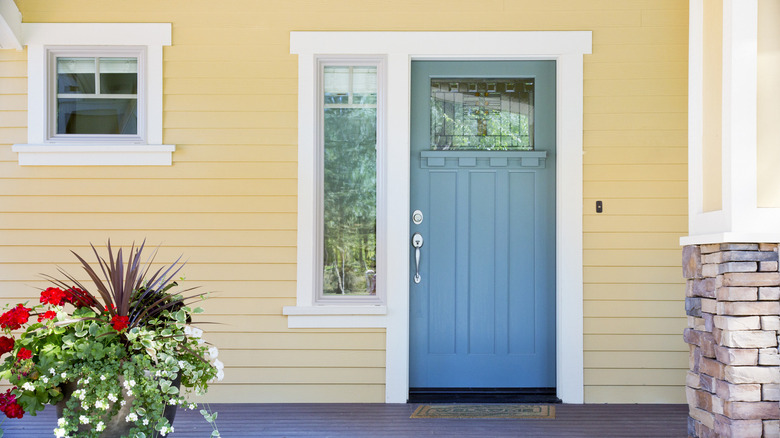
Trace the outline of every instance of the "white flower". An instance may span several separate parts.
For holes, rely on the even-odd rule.
[[[83,424],[89,424],[89,418],[84,415],[81,415],[79,418],[80,423]]]
[[[57,423],[59,427],[64,427],[67,423],[65,419],[66,418],[59,418]]]
[[[149,421],[149,420],[145,418],[143,421],[143,425],[145,426],[148,425]]]
[[[82,409],[87,410],[91,407],[90,406],[88,402],[84,401],[82,401],[81,404]]]
[[[194,403],[189,403],[188,408],[188,409],[192,410],[196,409],[197,405]]]
[[[49,370],[50,374],[54,375],[56,374],[56,370],[54,368],[50,368]]]
[[[136,384],[135,380],[126,380],[124,383],[124,387],[129,390],[136,385]]]
[[[46,376],[42,376],[41,379],[42,382],[44,383],[48,383],[48,378]]]
[[[221,369],[219,369],[215,377],[216,381],[222,381],[224,377],[224,371]]]
[[[109,408],[109,404],[105,401],[103,400],[99,400],[95,402],[95,407],[101,409],[106,410]]]
[[[61,427],[53,430],[54,434],[56,438],[64,438],[66,435],[66,431]]]
[[[168,400],[168,405],[177,405],[178,403],[178,401],[176,399],[172,398]]]
[[[96,426],[96,431],[100,432],[104,430],[105,429],[105,425],[101,420]]]
[[[105,381],[106,380],[106,376],[105,375],[101,375],[100,378],[101,381]]]
[[[117,396],[115,394],[111,393],[106,397],[112,402],[116,402],[117,400]]]
[[[218,357],[218,351],[217,347],[213,346],[208,349],[208,354],[212,360]]]
[[[62,372],[61,374],[61,378],[65,379],[67,378],[67,374],[66,372]]]
[[[125,406],[126,402],[125,400],[121,400],[120,402],[120,406]]]
[[[159,371],[158,369],[155,373],[155,377],[160,377],[161,375],[160,369]]]
[[[198,328],[189,326],[185,326],[184,330],[185,334],[189,337],[196,338],[201,338],[203,334],[203,330],[202,330]]]
[[[212,362],[213,366],[220,370],[224,369],[224,364],[219,360],[217,359]]]
[[[138,416],[134,413],[131,412],[131,413],[126,416],[126,422],[134,422],[138,420]]]
[[[81,379],[80,383],[81,385],[85,385],[89,384],[90,380],[89,378],[84,378],[86,379]]]
[[[30,382],[26,382],[22,385],[22,389],[29,391],[35,391],[35,386]]]

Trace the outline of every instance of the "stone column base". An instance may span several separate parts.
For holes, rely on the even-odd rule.
[[[683,273],[687,281],[685,306],[688,317],[688,327],[684,332],[684,338],[690,348],[689,370],[686,381],[687,399],[689,406],[688,436],[693,437],[767,437],[780,438],[780,355],[778,351],[778,336],[780,332],[780,273],[778,269],[778,245],[765,243],[731,244],[687,245],[683,251]]]

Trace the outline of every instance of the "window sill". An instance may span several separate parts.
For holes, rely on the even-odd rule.
[[[356,305],[352,306],[285,306],[282,313],[288,316],[288,328],[385,328],[387,325],[386,321],[387,307],[383,305]]]
[[[175,145],[160,145],[136,144],[130,145],[105,143],[101,144],[87,144],[60,143],[56,144],[17,144],[12,146],[12,151],[18,153],[18,161],[20,166],[172,166],[172,154],[175,149]]]

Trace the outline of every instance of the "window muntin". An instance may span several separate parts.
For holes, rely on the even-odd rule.
[[[48,129],[47,139],[54,142],[71,141],[85,142],[98,141],[102,142],[139,143],[144,141],[144,69],[144,50],[129,47],[112,49],[92,48],[68,49],[49,48],[47,59],[49,64]]]
[[[437,78],[431,80],[431,150],[533,150],[534,78]]]
[[[377,300],[377,198],[378,94],[378,65],[323,65],[321,69],[322,90],[320,96],[322,107],[320,118],[322,138],[322,164],[323,174],[322,195],[321,284],[319,299],[348,298]]]

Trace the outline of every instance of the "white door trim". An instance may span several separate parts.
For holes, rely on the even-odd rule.
[[[583,372],[583,329],[582,204],[583,55],[591,53],[592,41],[591,31],[535,32],[291,32],[291,53],[299,54],[299,66],[311,66],[315,55],[387,55],[387,194],[386,198],[387,270],[385,285],[387,293],[386,335],[386,403],[405,403],[409,395],[409,221],[410,83],[411,61],[419,59],[485,60],[492,59],[556,59],[557,84],[556,237],[556,357],[557,395],[566,403],[582,403],[584,399]],[[299,68],[299,118],[303,120],[313,117],[316,99],[311,91],[316,77],[314,68]],[[312,247],[300,237],[312,235],[311,206],[304,205],[299,195],[299,264],[308,256],[300,252]],[[299,123],[299,158],[313,149],[313,136],[305,123]],[[299,192],[308,193],[310,184],[301,180],[311,169],[302,168],[299,161]]]

